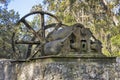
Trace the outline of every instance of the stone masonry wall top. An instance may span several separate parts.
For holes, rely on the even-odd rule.
[[[119,61],[119,59],[85,59],[75,59],[70,60],[66,58],[67,59],[60,59],[60,57],[57,61],[57,59],[53,59],[49,58],[50,59],[44,59],[34,60],[27,62],[23,62],[17,61],[19,62],[8,60],[0,60],[0,80],[120,80],[120,63],[116,62],[116,60]]]

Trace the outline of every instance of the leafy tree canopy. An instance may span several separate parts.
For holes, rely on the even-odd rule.
[[[15,10],[9,10],[8,11],[7,6],[11,0],[0,0],[0,4],[4,4],[4,6],[1,6],[0,9],[0,56],[3,57],[11,57],[12,52],[13,53],[11,44],[11,40],[12,34],[15,30],[14,31],[15,27],[16,26],[14,26],[19,19],[19,13],[14,11]]]

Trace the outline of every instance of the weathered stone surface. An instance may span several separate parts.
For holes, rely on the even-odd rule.
[[[11,63],[11,60],[3,59],[1,59],[0,62],[0,80],[16,80],[16,75],[18,74],[14,73],[17,71],[15,71],[15,67],[14,63]]]
[[[108,59],[110,60],[104,59],[93,59],[95,60],[87,59],[73,59],[75,60],[62,59],[56,60],[52,59],[43,59],[41,60],[36,60],[28,62],[13,62],[10,60],[0,60],[0,80],[120,80],[120,63],[118,63],[114,60],[116,59]]]

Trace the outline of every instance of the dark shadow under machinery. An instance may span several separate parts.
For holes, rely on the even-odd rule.
[[[26,52],[26,58],[31,59],[29,58],[34,58],[36,54],[40,53],[40,56],[52,56],[50,55],[61,56],[76,55],[78,56],[83,54],[87,55],[92,54],[97,54],[95,53],[102,54],[101,48],[102,50],[102,44],[99,40],[95,38],[89,28],[85,28],[83,24],[77,23],[75,24],[70,26],[63,24],[62,23],[57,17],[47,12],[41,11],[35,11],[37,12],[32,12],[28,14],[23,17],[18,21],[17,25],[21,23],[23,23],[29,30],[34,36],[31,40],[32,41],[24,41],[20,40],[20,41],[13,38],[13,44],[12,42],[13,48],[14,53],[15,51],[15,45],[20,44],[28,44],[28,50]],[[41,21],[40,30],[36,31],[32,28],[26,20],[25,19],[29,16],[34,14],[40,14],[41,16]],[[53,17],[56,21],[58,23],[53,23],[46,25],[45,24],[45,15],[47,15]],[[52,28],[54,29],[50,32],[45,33],[45,31],[50,28]],[[37,45],[33,51],[31,51],[33,45]],[[36,38],[39,41],[35,41]]]

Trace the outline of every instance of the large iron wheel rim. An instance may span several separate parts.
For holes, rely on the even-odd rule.
[[[32,32],[34,35],[35,36],[40,39],[39,40],[40,42],[37,43],[37,42],[35,44],[42,45],[46,43],[44,42],[43,43],[41,42],[42,41],[41,38],[39,38],[39,35],[37,33],[40,33],[35,31],[33,28],[27,23],[27,21],[25,20],[28,17],[35,14],[39,14],[43,16],[43,22],[41,22],[43,24],[41,25],[42,26],[42,30],[46,30],[46,29],[49,29],[47,27],[46,28],[44,23],[44,15],[47,15],[53,17],[57,21],[58,24],[61,24],[61,21],[57,17],[52,14],[47,12],[44,12],[44,11],[35,11],[35,12],[31,12],[31,13],[26,14],[25,16],[24,16],[18,21],[17,25],[19,25],[22,22],[27,28],[32,30]],[[14,33],[13,40],[12,40],[13,51],[15,52],[15,45],[17,43],[17,41],[16,42],[14,38],[15,37],[15,34]],[[33,46],[27,42],[24,42],[24,44],[27,43],[29,46]],[[45,36],[42,36],[42,38],[44,39],[45,42]],[[34,43],[34,40],[33,40],[33,43]],[[40,31],[41,29],[39,30]],[[44,35],[45,35],[45,32]],[[31,54],[31,53],[28,53]],[[29,49],[31,49],[29,48]],[[32,52],[30,51],[30,52]],[[28,56],[27,57],[28,57]]]

